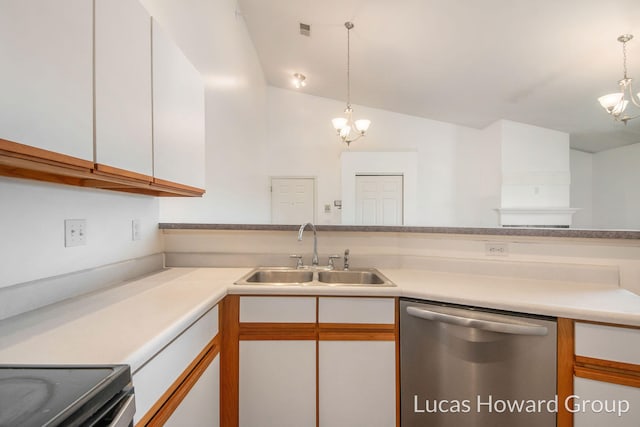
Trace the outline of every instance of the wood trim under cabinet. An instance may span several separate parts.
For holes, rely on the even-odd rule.
[[[96,163],[94,169],[94,173],[97,175],[103,175],[108,177],[112,177],[123,178],[128,180],[132,180],[147,184],[151,184],[153,181],[153,177],[147,175],[110,166],[102,164]]]
[[[574,394],[574,384],[573,382],[574,368],[575,335],[574,330],[574,321],[570,319],[558,318],[557,321],[557,395],[559,401],[565,401],[566,398]],[[573,413],[569,412],[563,404],[558,407],[557,420],[557,427],[573,427]]]
[[[220,425],[226,427],[239,427],[239,333],[240,299],[239,295],[228,295],[219,303],[219,315],[222,337],[220,367],[221,371],[220,386]]]
[[[6,140],[0,138],[0,176],[82,187],[161,197],[201,197],[205,190],[189,186],[160,180],[138,173],[94,163],[90,161]]]
[[[31,146],[3,139],[0,138],[0,153],[4,156],[20,158],[27,160],[62,166],[70,166],[87,170],[93,169],[93,162],[91,161]]]
[[[170,189],[174,191],[177,191],[194,196],[202,196],[205,192],[205,190],[200,188],[174,182],[154,177],[152,183],[153,187]]]
[[[158,400],[140,420],[135,427],[159,427],[164,425],[181,403],[215,358],[220,352],[220,336],[218,333],[183,372],[172,384]]]

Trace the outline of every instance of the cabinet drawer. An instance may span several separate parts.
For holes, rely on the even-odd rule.
[[[141,419],[162,395],[215,336],[218,332],[218,307],[216,306],[189,327],[149,361],[133,375],[133,383],[135,388],[136,408],[135,422]]]
[[[395,324],[395,298],[387,298],[337,297],[326,297],[324,298],[319,298],[319,323],[344,323],[367,324]]]
[[[240,297],[240,322],[263,323],[282,323],[286,322],[295,323],[316,323],[316,297]]]
[[[575,355],[581,356],[627,363],[640,364],[640,329],[617,327],[586,323],[576,322],[575,327]]]

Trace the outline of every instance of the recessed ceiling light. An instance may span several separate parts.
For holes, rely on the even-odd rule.
[[[306,86],[306,76],[300,73],[294,73],[293,76],[292,82],[294,86],[298,89]]]

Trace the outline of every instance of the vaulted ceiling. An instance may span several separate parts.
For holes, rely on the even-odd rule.
[[[346,97],[346,20],[356,25],[351,32],[352,103],[478,128],[482,128],[499,119],[507,119],[571,133],[572,147],[592,152],[640,142],[640,118],[625,125],[614,122],[598,104],[597,97],[617,90],[617,82],[622,76],[622,46],[616,39],[620,34],[629,33],[637,35],[628,45],[629,76],[640,78],[640,2],[633,0],[243,0],[239,0],[238,13],[245,19],[269,85],[293,90],[290,78],[295,71],[307,75],[308,85],[303,89],[305,93],[344,101]],[[300,22],[312,25],[310,38],[299,34]]]

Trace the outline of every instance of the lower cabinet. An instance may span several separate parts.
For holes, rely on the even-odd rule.
[[[238,426],[245,427],[391,427],[397,425],[396,402],[396,351],[395,298],[281,297],[239,297],[238,368]]]
[[[569,422],[560,426],[589,427],[636,427],[640,425],[640,328],[636,327],[575,321],[574,326],[575,349],[573,360],[573,388],[570,400],[560,403],[572,414],[573,424]]]
[[[220,359],[217,355],[209,366],[203,373],[164,425],[170,427],[200,427],[204,426],[213,427],[220,427],[219,406],[220,374]]]
[[[352,427],[389,427],[395,425],[396,395],[396,366],[395,362],[396,350],[395,341],[319,341],[319,373],[318,377],[319,387],[319,427],[347,426]]]
[[[241,341],[239,351],[239,426],[246,427],[314,427],[316,423],[316,341],[288,340],[261,341]]]
[[[174,426],[219,426],[220,343],[218,332],[218,307],[215,306],[191,325],[138,370],[133,373],[133,384],[135,389],[136,409],[134,420],[136,426],[161,426],[166,424]],[[205,423],[201,420],[215,420],[215,424]]]
[[[574,381],[574,392],[575,398],[567,404],[574,413],[574,427],[637,427],[640,423],[640,388],[576,377]]]

